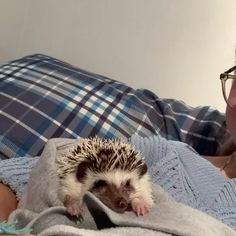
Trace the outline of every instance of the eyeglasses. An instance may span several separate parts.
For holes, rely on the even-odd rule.
[[[235,71],[236,73],[236,65],[234,66],[228,70],[223,73],[220,74],[220,78],[222,87],[222,91],[224,99],[225,100],[227,104],[231,106],[229,99],[228,99],[230,94],[231,88],[233,82],[236,78]]]

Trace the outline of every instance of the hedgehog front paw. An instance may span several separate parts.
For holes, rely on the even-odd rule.
[[[80,203],[80,200],[79,199],[75,199],[68,195],[66,195],[64,201],[64,205],[67,209],[67,210],[71,216],[75,216],[80,217],[83,213],[84,212],[83,208]]]
[[[138,216],[143,215],[149,212],[151,207],[149,204],[147,204],[144,200],[137,198],[135,198],[131,200],[131,206],[134,213]]]

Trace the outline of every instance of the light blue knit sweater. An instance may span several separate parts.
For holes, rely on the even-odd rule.
[[[178,201],[205,212],[222,221],[235,229],[236,229],[236,179],[228,180],[209,162],[200,156],[188,145],[180,142],[172,141],[168,141],[158,136],[155,136],[143,138],[139,136],[132,136],[131,142],[144,156],[148,166],[152,181],[159,184],[173,197]]]
[[[152,180],[160,185],[174,198],[178,201],[203,211],[222,221],[236,230],[236,179],[228,180],[210,163],[199,155],[190,147],[186,144],[174,141],[168,141],[158,136],[144,137],[133,135],[129,141],[142,153],[149,168],[149,172]],[[0,162],[0,180],[10,185],[13,190],[16,192],[19,199],[22,195],[24,186],[26,185],[30,170],[39,158],[35,158],[21,158],[6,160]]]

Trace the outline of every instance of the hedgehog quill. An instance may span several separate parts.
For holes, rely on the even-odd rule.
[[[25,196],[21,203],[21,207],[36,212],[40,212],[49,207],[64,205],[72,216],[81,216],[83,213],[83,198],[86,192],[90,192],[96,196],[101,202],[114,211],[118,213],[123,213],[126,211],[132,211],[138,216],[148,213],[153,205],[152,190],[147,170],[147,166],[142,157],[131,145],[120,140],[110,140],[96,137],[94,138],[81,138],[61,145],[55,146],[54,141],[49,141],[36,165],[31,171]]]

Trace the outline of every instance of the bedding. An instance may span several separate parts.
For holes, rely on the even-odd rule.
[[[110,227],[114,226],[109,220],[114,224],[120,226],[138,226],[142,228],[159,231],[161,228],[165,232],[174,234],[176,229],[175,235],[215,235],[228,235],[221,232],[218,227],[224,223],[235,230],[236,226],[236,179],[229,180],[224,178],[216,168],[209,162],[200,156],[190,147],[186,144],[174,141],[169,141],[157,135],[148,137],[142,137],[134,134],[129,141],[143,156],[147,165],[154,192],[154,207],[151,208],[150,212],[143,217],[135,217],[133,212],[125,214],[117,214],[106,208],[102,207],[98,202],[91,208],[90,202],[85,200],[90,212],[94,217],[99,229],[105,226]],[[68,221],[68,216],[64,218],[66,221],[60,221],[62,216],[66,211],[62,209],[63,203],[58,195],[59,187],[59,181],[56,169],[55,160],[68,153],[68,148],[72,148],[76,146],[80,140],[76,139],[59,139],[51,139],[46,145],[42,154],[30,176],[25,194],[20,203],[20,209],[12,215],[11,220],[15,220],[19,223],[18,228],[29,226],[37,233],[47,229],[51,226],[57,224],[64,224],[80,228],[97,229],[86,210],[85,219],[82,225],[75,225],[75,219]],[[95,212],[102,209],[107,209],[102,213]],[[200,210],[198,214],[193,208]],[[208,215],[212,216],[219,221],[214,220]],[[59,206],[62,208],[50,208]],[[52,220],[57,220],[53,224]],[[212,226],[211,222],[216,222]],[[164,221],[160,220],[164,217]]]
[[[78,136],[85,137],[98,135],[107,138],[119,137],[128,138],[134,133],[144,136],[158,134],[168,139],[186,142],[201,154],[208,155],[213,155],[221,144],[230,136],[225,128],[225,118],[221,113],[209,106],[193,108],[180,101],[173,99],[161,99],[152,92],[145,89],[134,89],[125,84],[106,77],[85,71],[52,57],[40,54],[34,54],[15,60],[0,66],[0,155],[1,159],[24,156],[36,156],[40,155],[45,144],[48,140],[55,137],[74,138]]]
[[[163,190],[158,186],[154,186],[154,194],[156,202],[149,214],[141,217],[134,217],[133,212],[127,212],[124,214],[119,214],[110,210],[95,197],[88,192],[85,196],[85,202],[90,212],[86,214],[82,223],[77,223],[75,219],[71,218],[64,207],[52,207],[39,214],[22,209],[16,210],[11,216],[11,220],[17,220],[18,224],[22,226],[24,231],[31,229],[33,234],[34,233],[39,236],[93,236],[119,236],[130,235],[141,236],[145,235],[156,236],[165,236],[163,235],[175,236],[235,236],[236,232],[226,225],[210,216],[187,206],[176,202],[169,198]]]
[[[143,137],[137,135],[133,135],[127,141],[131,143],[137,151],[139,151],[145,159],[148,167],[148,171],[152,182],[159,185],[173,198],[177,201],[206,213],[221,221],[235,229],[236,229],[236,179],[227,179],[209,162],[198,154],[188,145],[182,142],[167,140],[158,135]],[[33,189],[33,193],[38,193],[30,203],[44,209],[48,207],[49,199],[47,199],[48,189],[52,189],[49,182],[44,179],[49,174],[51,180],[53,177],[53,166],[55,155],[77,142],[77,139],[60,139],[49,140],[45,146],[44,151],[40,157],[28,158],[29,157],[13,158],[1,161],[0,176],[0,180],[7,184],[15,191],[20,202],[24,202],[24,194],[27,188]],[[47,165],[41,166],[40,158],[46,158]],[[35,179],[40,180],[38,185],[35,184]],[[54,193],[50,191],[50,197]],[[30,172],[35,165],[34,171]],[[46,171],[51,168],[52,166],[52,171]],[[28,178],[30,173],[33,177]],[[52,181],[52,184],[56,183]],[[47,182],[47,185],[43,184]]]

